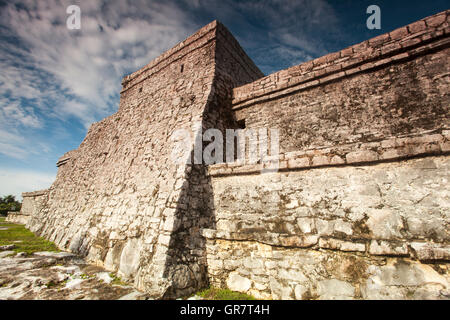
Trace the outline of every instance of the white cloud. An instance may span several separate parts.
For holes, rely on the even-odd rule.
[[[10,143],[0,142],[0,154],[6,155],[8,157],[21,160],[26,159],[29,154],[29,152],[18,146]]]
[[[7,131],[1,128],[0,129],[0,154],[2,154],[15,159],[24,159],[28,156],[28,151],[20,147],[20,145],[23,145],[26,140],[19,134],[17,132]]]
[[[23,107],[17,102],[12,102],[10,103],[4,102],[3,108],[0,109],[0,123],[4,124],[8,122],[14,123],[15,122],[19,123],[26,127],[39,128],[42,126],[41,120],[35,115],[33,108],[29,107]]]
[[[0,196],[3,196],[11,194],[17,197],[15,199],[22,199],[21,194],[23,192],[27,192],[45,189],[50,187],[53,182],[55,178],[55,175],[42,172],[31,171],[23,170],[10,170],[0,169]]]
[[[36,108],[45,112],[47,116],[54,117],[64,120],[74,116],[86,126],[114,112],[117,108],[122,76],[141,67],[184,38],[192,28],[185,14],[174,5],[141,1],[102,1],[98,0],[80,1],[57,0],[41,1],[24,0],[10,2],[0,13],[0,24],[7,28],[5,33],[19,41],[3,41],[0,45],[0,69],[0,96],[7,97],[9,101],[0,100],[0,108],[5,114],[11,107],[11,102],[15,102],[15,115],[22,116],[21,124],[25,126],[38,127],[40,123],[35,114],[22,107],[23,99],[33,99]],[[68,16],[65,11],[66,7],[74,2],[81,7],[81,31],[67,30],[65,21]],[[19,2],[23,6],[16,6]]]

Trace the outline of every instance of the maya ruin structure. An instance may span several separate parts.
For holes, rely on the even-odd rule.
[[[62,249],[77,253],[132,282],[135,287],[157,298],[183,297],[209,285],[249,293],[258,298],[289,299],[450,299],[450,188],[450,129],[449,122],[450,84],[450,11],[446,11],[323,57],[265,76],[250,59],[227,29],[217,21],[212,22],[141,69],[123,78],[119,109],[116,113],[92,125],[78,149],[67,152],[59,160],[56,180],[48,190],[24,193],[22,212],[14,217],[26,222],[32,231],[54,242]],[[185,127],[197,135],[209,128],[228,129],[278,128],[280,151],[278,172],[261,173],[261,164],[220,163],[211,165],[174,163],[171,159],[173,131]]]

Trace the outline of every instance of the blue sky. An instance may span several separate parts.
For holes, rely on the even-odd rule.
[[[0,1],[0,195],[12,194],[20,197],[20,193],[50,187],[56,174],[56,161],[64,153],[78,147],[91,124],[117,111],[122,77],[138,69],[206,24],[216,19],[225,24],[264,73],[268,74],[344,48],[449,8],[449,1],[357,0],[284,0],[259,1],[195,0],[163,1],[123,0],[44,0]],[[371,3],[381,7],[382,30],[370,30],[366,28],[366,9]],[[76,3],[81,9],[81,31],[66,29],[66,7]]]

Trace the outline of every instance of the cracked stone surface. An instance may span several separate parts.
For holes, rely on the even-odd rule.
[[[123,299],[128,300],[147,299],[146,295],[127,285],[112,284],[114,278],[110,274],[99,267],[87,264],[84,260],[73,254],[64,252],[37,252],[28,256],[21,254],[14,255],[15,251],[2,251],[0,257],[0,300],[33,300],[37,299],[50,300],[110,300]]]
[[[332,168],[260,175],[214,177],[212,181],[216,222],[216,230],[207,230],[203,233],[207,240],[207,260],[211,283],[216,286],[223,286],[261,298],[295,299],[450,299],[449,195],[448,186],[450,162],[448,157],[429,157],[424,159],[411,159],[395,163],[383,163],[367,166]]]

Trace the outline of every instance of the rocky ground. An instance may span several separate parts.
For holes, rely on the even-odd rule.
[[[42,238],[37,237],[22,225],[5,222],[5,219],[0,217],[0,300],[151,300],[149,296],[136,290],[131,286],[123,281],[114,274],[106,271],[102,268],[89,264],[83,258],[71,253],[58,251],[57,247],[52,243]],[[183,298],[189,300],[243,300],[254,299],[253,297],[226,289],[209,288],[203,290],[192,296]]]
[[[28,240],[15,239],[6,245],[0,245],[0,300],[31,300],[35,299],[56,300],[114,300],[118,299],[127,300],[133,300],[148,299],[146,295],[134,289],[112,274],[99,267],[91,265],[79,257],[71,253],[43,251],[33,252],[20,252],[21,244]],[[0,233],[20,227],[18,225],[2,223]]]
[[[29,300],[33,299],[58,300],[76,300],[81,299],[86,300],[146,299],[145,295],[135,290],[130,286],[126,285],[109,273],[98,267],[90,265],[83,260],[72,254],[64,252],[37,252],[30,255],[17,254],[13,251],[0,251],[0,300]]]

